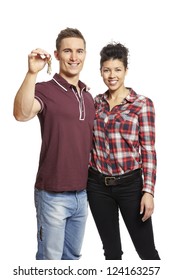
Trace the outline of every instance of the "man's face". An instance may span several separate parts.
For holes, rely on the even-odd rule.
[[[59,50],[55,52],[55,56],[58,61],[59,59],[60,72],[59,74],[65,78],[67,77],[67,78],[71,77],[72,78],[77,76],[78,77],[81,70],[82,70],[86,54],[86,52],[84,42],[81,38],[77,38],[69,37],[71,38],[66,38],[61,41],[61,45]]]

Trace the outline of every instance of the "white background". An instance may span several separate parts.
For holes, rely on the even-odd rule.
[[[19,265],[30,266],[34,264],[36,248],[36,220],[33,196],[35,177],[38,165],[40,146],[40,132],[39,123],[37,118],[25,123],[17,122],[13,116],[13,100],[27,70],[27,56],[32,49],[40,47],[46,50],[53,56],[56,38],[61,29],[68,27],[78,28],[83,34],[87,42],[87,55],[84,68],[81,74],[81,80],[85,81],[91,88],[92,96],[104,92],[105,88],[99,73],[99,52],[103,46],[113,40],[125,44],[130,50],[129,72],[126,81],[126,85],[133,88],[137,93],[148,96],[154,101],[156,113],[156,144],[158,163],[158,168],[155,199],[155,211],[153,215],[153,222],[156,246],[162,259],[159,263],[162,267],[162,273],[171,270],[171,263],[173,247],[172,208],[173,185],[172,180],[172,105],[173,99],[172,94],[172,75],[173,55],[172,28],[173,24],[171,4],[170,0],[120,0],[109,0],[97,2],[92,1],[72,0],[61,1],[48,0],[36,1],[6,0],[0,7],[1,50],[0,71],[1,82],[0,117],[0,175],[1,181],[0,214],[1,220],[0,238],[1,244],[0,253],[3,263],[0,274],[4,276],[10,275],[9,280],[14,279],[10,270]],[[82,258],[79,263],[105,266],[101,242],[90,213],[89,214],[82,252]],[[124,226],[121,220],[122,241],[124,254],[123,261],[119,264],[143,265],[145,261],[140,261],[134,249]],[[47,80],[51,78],[44,69],[38,76],[38,81]],[[52,75],[59,70],[57,62],[54,58]],[[146,264],[153,266],[153,261]]]

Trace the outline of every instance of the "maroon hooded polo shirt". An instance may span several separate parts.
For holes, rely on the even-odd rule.
[[[39,163],[35,186],[36,188],[48,191],[58,192],[80,190],[86,188],[87,181],[89,156],[92,145],[92,136],[93,124],[95,112],[93,99],[90,93],[86,91],[85,85],[79,80],[79,84],[81,91],[81,97],[78,96],[73,86],[72,86],[58,74],[55,74],[52,80],[36,84],[35,96],[40,103],[42,108],[38,115],[39,121],[40,121],[42,141]]]

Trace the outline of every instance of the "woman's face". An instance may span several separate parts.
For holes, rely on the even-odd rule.
[[[106,84],[110,91],[112,92],[116,91],[122,87],[124,87],[124,83],[125,77],[127,73],[127,69],[125,69],[123,62],[118,59],[111,59],[104,62],[101,69],[101,75],[105,84]]]

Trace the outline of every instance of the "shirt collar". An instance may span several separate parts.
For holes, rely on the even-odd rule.
[[[65,90],[67,90],[73,86],[74,85],[69,84],[62,76],[57,73],[55,73],[53,77]],[[88,86],[87,88],[86,86],[83,82],[79,80],[78,84],[80,89],[83,90],[85,89],[87,91]]]
[[[135,91],[131,88],[127,88],[129,89],[129,93],[126,97],[125,100],[130,103],[133,103],[136,98],[137,100],[137,95]],[[108,89],[103,95],[103,100],[107,101],[108,95]]]
[[[129,93],[125,99],[128,101],[126,102],[132,103],[136,100],[134,99],[137,99],[137,95],[135,91],[131,88],[127,88],[129,89]]]

